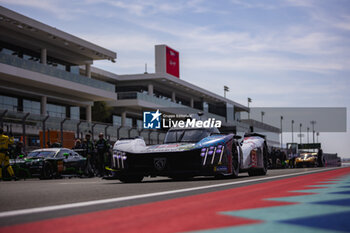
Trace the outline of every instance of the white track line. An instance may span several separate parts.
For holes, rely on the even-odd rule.
[[[335,169],[337,168],[328,168],[326,169],[319,169],[315,170],[283,175],[267,177],[260,178],[249,180],[237,181],[233,182],[210,185],[191,188],[181,189],[152,193],[122,197],[106,199],[91,201],[81,202],[68,204],[48,206],[44,207],[32,208],[19,210],[9,211],[0,212],[0,218],[29,214],[39,213],[73,208],[84,207],[95,205],[105,204],[125,201],[158,196],[187,192],[212,188],[228,186],[232,185],[248,183],[286,177],[311,173],[315,173],[321,171],[326,171]]]

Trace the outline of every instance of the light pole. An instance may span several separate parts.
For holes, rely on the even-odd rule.
[[[224,98],[226,98],[226,92],[229,92],[229,87],[225,85],[224,88]]]
[[[291,130],[292,134],[292,143],[294,143],[294,139],[293,130],[294,120],[292,120],[291,123],[291,128],[292,132]]]
[[[309,127],[307,127],[307,142],[309,145]]]
[[[252,101],[252,100],[249,96],[248,99],[248,119],[250,119],[250,114],[249,103],[253,102]]]
[[[301,133],[302,123],[300,123],[300,136],[299,134],[300,138],[300,146],[302,143],[302,134]]]
[[[263,110],[261,113],[261,121],[263,124],[263,118],[265,114],[265,112]]]
[[[311,121],[310,123],[312,124],[312,128],[313,138],[313,143],[315,143],[315,131],[314,126],[316,123],[316,121]]]
[[[280,119],[280,123],[281,137],[281,146],[280,146],[282,150],[283,146],[283,135],[282,126],[283,116],[281,116]]]

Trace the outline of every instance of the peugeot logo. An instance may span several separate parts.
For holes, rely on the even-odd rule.
[[[160,171],[164,170],[166,163],[166,158],[155,158],[154,161],[154,165],[157,170]]]

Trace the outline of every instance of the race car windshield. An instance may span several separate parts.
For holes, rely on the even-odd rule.
[[[28,158],[34,158],[45,157],[43,158],[50,157],[54,157],[56,153],[55,151],[35,151],[33,152],[32,152],[28,154]]]
[[[206,137],[210,135],[210,132],[204,129],[192,129],[188,130],[177,130],[169,131],[166,136],[164,143],[168,143],[185,142],[197,142]]]

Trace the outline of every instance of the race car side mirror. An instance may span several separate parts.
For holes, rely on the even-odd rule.
[[[64,157],[68,158],[69,154],[70,153],[64,153],[63,156],[66,156]]]
[[[23,157],[24,159],[24,155],[19,155],[18,157],[22,159]]]

